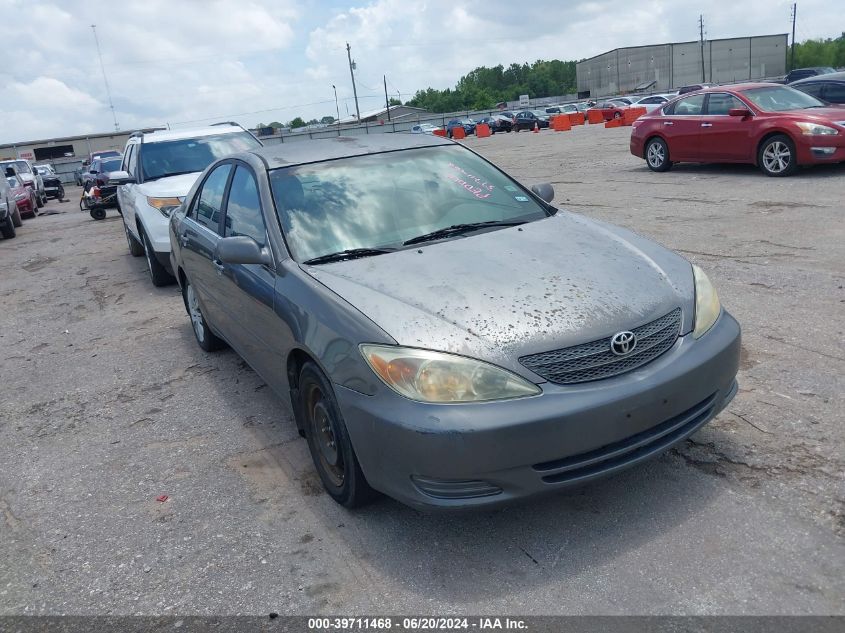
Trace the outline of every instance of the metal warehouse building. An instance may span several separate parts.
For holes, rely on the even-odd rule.
[[[662,91],[700,82],[726,83],[777,77],[786,75],[787,45],[787,34],[711,40],[704,42],[702,79],[702,49],[699,41],[633,47],[616,49],[577,63],[576,69],[578,94],[582,98],[621,94],[637,90]]]

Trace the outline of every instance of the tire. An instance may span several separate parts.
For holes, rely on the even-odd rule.
[[[129,249],[130,254],[134,257],[139,257],[145,254],[144,245],[135,238],[131,233],[124,222],[124,228]]]
[[[783,177],[791,175],[797,168],[795,145],[788,136],[780,134],[770,137],[763,142],[758,149],[757,160],[758,166],[765,175],[773,177]]]
[[[371,501],[376,495],[364,476],[348,435],[347,429],[329,381],[314,363],[308,361],[302,368],[299,378],[299,395],[305,430],[305,434],[315,467],[328,494],[338,503],[348,508],[358,507]]]
[[[64,198],[65,192],[63,187],[64,186],[60,184],[57,189],[57,194],[56,199],[60,201]]]
[[[0,231],[5,239],[11,239],[16,237],[16,232],[14,224],[10,215],[6,220],[4,224],[0,227]]]
[[[151,280],[154,286],[161,287],[172,284],[175,280],[174,278],[155,257],[155,252],[148,238],[144,232],[140,232],[144,247],[144,253],[146,257]]]
[[[202,312],[195,291],[186,277],[183,286],[183,299],[187,311],[190,318],[195,338],[200,348],[207,352],[213,352],[223,347],[224,345],[223,341],[212,332]]]
[[[645,159],[650,170],[657,172],[663,172],[667,171],[671,168],[672,163],[669,159],[669,152],[668,147],[663,139],[655,137],[649,140],[645,149]]]
[[[20,210],[15,203],[15,208],[14,212],[10,214],[11,222],[14,228],[21,227],[23,223]]]
[[[106,210],[102,208],[95,208],[90,210],[91,217],[95,220],[104,220],[107,215]]]
[[[621,113],[619,112],[615,112],[613,116],[614,119],[618,119],[622,117]]]

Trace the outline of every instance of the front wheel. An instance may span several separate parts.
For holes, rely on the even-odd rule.
[[[16,237],[16,232],[14,224],[11,215],[10,215],[0,229],[0,231],[5,239],[10,239]]]
[[[130,253],[134,257],[139,257],[145,254],[144,248],[143,244],[136,239],[131,233],[124,222],[124,227]]]
[[[23,223],[20,211],[16,204],[15,207],[14,212],[10,214],[13,227],[21,227]]]
[[[198,299],[192,284],[185,278],[183,286],[183,299],[190,318],[197,343],[205,352],[212,352],[220,349],[223,345],[222,340],[213,333],[209,327],[202,313]]]
[[[64,197],[65,193],[64,189],[62,185],[59,185],[57,189],[57,198],[60,202]]]
[[[38,209],[42,208],[46,204],[45,203],[40,194],[36,193],[36,204]]]
[[[106,217],[106,210],[102,208],[95,208],[90,210],[91,217],[95,220],[104,220]]]
[[[646,147],[646,159],[648,167],[653,171],[658,172],[665,172],[671,168],[672,163],[669,159],[669,154],[668,147],[663,139],[657,138],[653,138],[648,143]]]
[[[155,252],[149,239],[145,232],[140,232],[143,241],[144,249],[152,282],[154,286],[159,287],[165,286],[173,283],[174,279],[163,265],[156,258]]]
[[[784,135],[777,135],[767,139],[760,147],[758,151],[758,165],[763,173],[768,176],[779,177],[787,176],[793,173],[797,168],[795,147],[790,138]]]
[[[300,372],[299,383],[300,404],[304,422],[306,439],[318,474],[328,494],[338,503],[348,508],[364,505],[375,497],[375,492],[369,485],[361,469],[351,442],[340,410],[329,381],[314,363],[306,362]]]

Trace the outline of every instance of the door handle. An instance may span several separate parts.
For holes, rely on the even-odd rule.
[[[218,275],[222,275],[224,268],[224,263],[218,259],[214,259],[213,258],[212,263]]]
[[[701,127],[712,127],[712,123],[703,123],[702,122]]]
[[[663,125],[666,126],[673,126],[674,123],[672,122],[663,122]]]
[[[179,241],[182,247],[186,247],[189,240],[188,241],[188,236],[184,234],[183,234],[179,237]]]

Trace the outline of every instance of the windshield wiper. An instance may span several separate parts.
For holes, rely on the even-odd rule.
[[[327,254],[312,258],[301,263],[310,265],[334,262],[366,257],[388,253],[397,250],[390,248],[355,248]]]
[[[500,227],[521,225],[527,223],[524,221],[487,221],[481,222],[457,224],[411,238],[403,242],[404,245],[410,245],[428,241],[432,241],[484,228],[502,226]]]

